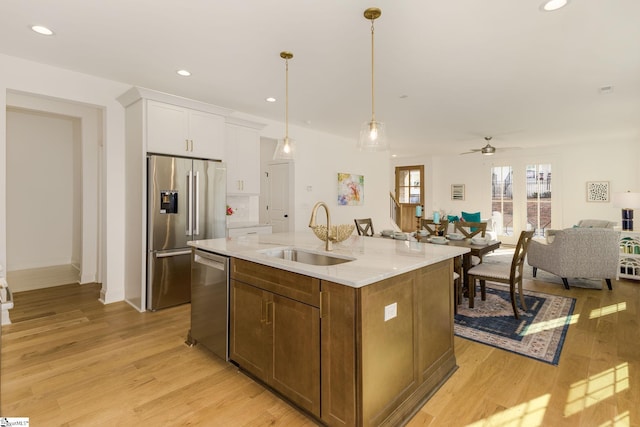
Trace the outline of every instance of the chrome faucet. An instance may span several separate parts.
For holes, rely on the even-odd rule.
[[[316,219],[317,211],[321,206],[325,208],[327,220],[327,232],[325,248],[326,251],[332,251],[332,243],[336,240],[336,236],[331,236],[331,225],[329,209],[325,202],[317,202],[314,206],[312,211],[310,220],[309,225],[310,228],[316,227]]]

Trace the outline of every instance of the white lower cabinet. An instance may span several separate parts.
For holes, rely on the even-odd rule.
[[[234,228],[227,228],[227,237],[236,237],[245,235],[258,234],[272,234],[272,225],[261,225],[257,226]]]

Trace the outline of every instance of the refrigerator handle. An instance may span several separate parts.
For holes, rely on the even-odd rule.
[[[193,229],[192,212],[192,171],[190,170],[187,174],[187,220],[186,222],[187,226],[185,234],[186,235],[191,237]]]
[[[199,171],[195,171],[195,189],[193,193],[195,201],[194,206],[195,216],[194,214],[195,219],[194,224],[194,230],[193,232],[194,236],[199,235],[199,218],[200,202],[199,179],[200,178]]]

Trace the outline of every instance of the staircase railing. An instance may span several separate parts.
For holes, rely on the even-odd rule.
[[[399,228],[398,224],[398,220],[401,216],[401,206],[396,199],[392,193],[391,192],[389,193],[390,197],[389,201],[390,217],[391,219],[393,224],[394,224]]]

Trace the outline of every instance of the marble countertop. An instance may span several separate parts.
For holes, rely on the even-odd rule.
[[[421,243],[414,241],[360,236],[354,235],[340,243],[334,243],[333,249],[329,254],[341,257],[355,258],[353,261],[331,266],[318,266],[272,257],[264,253],[265,250],[287,247],[293,247],[313,252],[326,253],[324,244],[310,230],[298,232],[250,235],[231,238],[224,238],[190,241],[189,245],[203,250],[254,262],[309,276],[358,288],[391,277],[470,252],[468,248]]]

